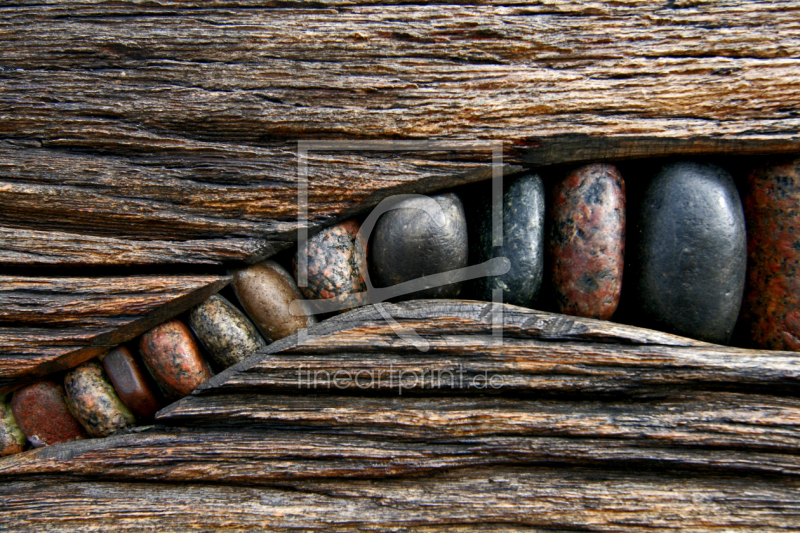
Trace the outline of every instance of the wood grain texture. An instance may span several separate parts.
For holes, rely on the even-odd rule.
[[[80,531],[203,530],[246,531],[310,529],[320,531],[525,531],[668,531],[766,531],[797,529],[800,485],[796,479],[755,479],[721,475],[697,475],[638,472],[603,472],[582,468],[525,468],[493,467],[441,472],[432,477],[373,480],[326,480],[285,482],[269,488],[226,485],[138,483],[87,481],[52,477],[11,480],[0,485],[0,521],[15,531]]]
[[[159,427],[128,435],[70,443],[11,456],[0,461],[0,475],[5,477],[49,474],[120,480],[265,484],[286,480],[325,478],[371,478],[417,475],[447,468],[500,465],[581,464],[609,469],[654,468],[736,472],[740,474],[800,476],[800,401],[767,396],[701,393],[676,395],[656,401],[574,402],[483,398],[345,398],[328,395],[297,397],[249,395],[210,397],[199,410],[196,403],[172,412],[165,422],[187,426],[170,428]]]
[[[676,390],[720,389],[797,395],[800,378],[800,356],[792,352],[758,351],[718,346],[642,328],[527,309],[514,306],[462,300],[421,300],[363,307],[309,328],[305,338],[297,334],[272,344],[260,354],[228,369],[197,388],[194,395],[245,392],[303,394],[324,391],[333,394],[394,393],[420,395],[510,393],[576,395],[621,394],[649,396]],[[202,401],[194,396],[183,401]]]
[[[677,154],[754,154],[799,152],[800,58],[800,2],[730,0],[710,3],[586,2],[421,5],[330,1],[305,5],[277,2],[117,2],[88,0],[71,2],[8,2],[0,12],[0,110],[0,201],[0,265],[217,263],[230,260],[257,260],[293,238],[297,225],[297,139],[503,141],[508,163],[548,164]],[[427,192],[487,177],[490,151],[434,149],[391,153],[377,148],[359,152],[316,152],[308,157],[310,224],[315,228],[377,203],[380,197],[399,191]],[[104,254],[105,246],[124,250],[121,254]]]
[[[484,165],[465,162],[407,162],[390,153],[387,157],[311,153],[308,158],[308,222],[299,219],[297,156],[292,148],[240,148],[185,141],[151,143],[149,139],[138,139],[137,149],[159,153],[132,157],[61,153],[0,143],[0,199],[6,207],[0,214],[0,263],[11,265],[79,265],[214,264],[236,261],[254,262],[275,253],[295,240],[298,227],[309,225],[313,228],[349,216],[395,193],[424,193],[491,177],[491,170]],[[510,174],[520,169],[506,164],[505,171]]]
[[[430,441],[457,442],[461,439],[494,435],[552,437],[571,439],[620,439],[646,447],[733,448],[796,454],[800,443],[799,402],[795,399],[731,393],[683,393],[648,401],[634,400],[531,400],[519,398],[479,398],[352,397],[318,394],[299,396],[264,395],[241,395],[207,396],[200,402],[179,402],[161,413],[157,419],[162,422],[220,427],[226,424],[241,428],[304,428],[336,435],[352,435],[370,438],[385,437]]]
[[[151,275],[145,276],[93,277],[40,277],[0,276],[0,391],[6,391],[38,377],[72,367],[127,341],[190,308],[221,289],[229,282],[230,277],[211,275]]]

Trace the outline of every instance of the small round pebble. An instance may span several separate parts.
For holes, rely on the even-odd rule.
[[[639,246],[638,259],[639,264],[638,295],[642,317],[647,325],[660,330],[720,344],[728,344],[741,306],[746,264],[746,241],[744,216],[738,191],[730,175],[718,166],[688,162],[666,165],[648,185],[639,218],[638,231]]]
[[[66,373],[64,380],[64,386],[71,409],[75,416],[90,436],[95,437],[104,437],[116,434],[135,425],[135,418],[133,414],[125,405],[116,393],[99,362],[93,360],[84,363]]]
[[[461,201],[453,192],[421,198],[417,197],[403,200],[396,208],[381,215],[371,235],[369,255],[369,264],[374,287],[389,287],[426,276],[466,267],[468,262],[468,244],[465,212]],[[421,298],[452,298],[458,296],[461,290],[461,284],[453,275],[447,275],[443,285],[427,287],[413,293],[401,296],[402,299]],[[435,201],[439,209],[425,210],[431,199]]]
[[[616,167],[605,164],[591,164],[575,170],[554,187],[548,238],[550,279],[558,311],[565,314],[605,320],[609,319],[617,309],[621,295],[625,240],[625,188],[623,180]]]
[[[307,299],[332,299],[344,303],[350,295],[364,294],[366,290],[364,275],[366,268],[365,246],[357,247],[357,238],[360,225],[354,220],[349,220],[321,230],[307,241],[307,286],[299,288]],[[300,280],[298,269],[300,249],[294,263],[295,279]],[[351,307],[366,303],[366,297],[360,297]]]
[[[10,403],[8,402],[9,394],[5,394],[0,399],[0,456],[6,456],[22,452],[26,444],[26,437],[18,425],[14,417]]]
[[[754,347],[765,349],[800,351],[800,158],[790,162],[769,165],[755,170],[749,175],[747,189],[744,199],[744,208],[748,232],[748,274],[742,312],[742,322]]]
[[[143,361],[166,397],[171,400],[176,400],[189,394],[198,386],[211,377],[211,372],[187,326],[179,320],[173,320],[155,327],[140,338],[139,346]]]
[[[138,362],[128,348],[120,346],[103,356],[102,361],[104,368],[119,397],[134,414],[143,419],[151,419],[161,407],[161,403]]]
[[[205,348],[211,359],[218,367],[224,369],[241,361],[266,346],[266,344],[257,329],[249,319],[223,296],[216,294],[210,297],[204,302],[192,309],[190,314],[189,325]]]
[[[295,281],[289,272],[276,262],[268,260],[233,272],[232,284],[237,297],[245,311],[268,340],[274,342],[316,323],[314,315],[293,314],[290,308],[292,301],[304,299]]]
[[[30,443],[37,448],[86,438],[86,433],[81,425],[71,412],[66,401],[66,395],[62,385],[50,380],[44,380],[23,387],[14,392],[11,404],[14,417]]]
[[[475,215],[477,235],[473,239],[473,261],[478,264],[499,257],[505,257],[510,262],[510,270],[503,275],[478,278],[474,283],[476,299],[493,302],[494,290],[502,290],[502,302],[530,308],[537,297],[542,283],[544,258],[545,196],[542,179],[536,173],[518,178],[505,187],[502,200],[503,217],[502,221],[503,243],[498,247],[493,246],[493,209],[489,193],[479,204],[478,211]]]

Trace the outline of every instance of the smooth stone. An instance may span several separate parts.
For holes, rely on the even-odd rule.
[[[71,412],[68,406],[64,389],[62,385],[50,380],[44,380],[22,387],[14,392],[11,403],[14,418],[30,443],[37,448],[86,438],[86,433],[81,425]]]
[[[490,191],[478,205],[475,216],[477,233],[474,239],[472,254],[474,263],[479,264],[496,257],[505,257],[510,262],[510,271],[499,276],[487,276],[477,279],[474,283],[475,297],[480,300],[493,301],[494,290],[501,290],[502,302],[529,308],[536,299],[542,285],[544,258],[545,203],[544,185],[541,178],[535,173],[518,178],[503,188],[503,245],[493,247],[493,227],[492,220],[493,210]]]
[[[728,344],[741,306],[746,264],[746,241],[744,217],[739,194],[731,177],[725,170],[713,165],[682,162],[665,166],[649,184],[645,193],[638,225],[638,260],[639,264],[638,295],[642,317],[647,325],[664,331],[720,344]]]
[[[272,342],[276,341],[314,324],[316,320],[313,314],[293,314],[289,307],[293,301],[304,299],[295,281],[287,270],[274,261],[265,261],[233,272],[232,284],[237,297],[243,308],[265,337]]]
[[[366,287],[364,276],[366,269],[366,246],[357,247],[357,238],[360,225],[353,219],[325,228],[307,240],[307,285],[298,287],[307,299],[332,299],[345,304],[349,297],[365,293]],[[300,280],[298,267],[301,250],[298,251],[293,263],[296,280]],[[362,297],[346,307],[351,308],[366,303],[366,298]]]
[[[23,432],[15,420],[11,406],[8,400],[9,394],[5,394],[0,399],[0,457],[19,453],[24,450],[27,440]]]
[[[768,349],[800,351],[800,158],[783,164],[775,164],[754,170],[748,177],[748,190],[743,199],[745,216],[748,230],[748,273],[742,311],[742,323],[752,345],[757,348]]]
[[[559,312],[569,315],[606,320],[612,317],[618,306],[621,294],[624,260],[625,236],[625,185],[616,167],[605,164],[592,164],[577,169],[554,186],[548,237],[549,269],[552,292]]]
[[[116,393],[101,364],[97,361],[92,360],[82,364],[66,373],[64,379],[64,386],[71,411],[91,437],[104,437],[116,434],[130,428],[135,425],[135,417]]]
[[[120,346],[103,356],[102,361],[104,368],[114,388],[121,399],[134,414],[143,419],[152,419],[155,414],[161,407],[161,403],[146,376],[144,371],[130,351],[125,346]]]
[[[422,198],[411,198],[403,200],[396,208],[381,215],[372,232],[369,250],[369,265],[373,286],[385,288],[433,274],[443,273],[466,267],[468,262],[468,247],[466,217],[461,200],[453,192]],[[461,290],[461,284],[454,275],[444,275],[445,281],[442,285],[426,287],[412,293],[400,296],[401,299],[424,298],[452,298],[458,296]],[[423,209],[431,198],[435,201],[441,209],[433,210],[433,215]]]
[[[210,378],[212,374],[187,326],[179,320],[173,320],[155,327],[140,338],[139,347],[143,362],[166,397],[171,400],[176,400],[189,394],[198,386]]]
[[[221,369],[227,368],[245,359],[267,345],[255,326],[242,312],[221,295],[215,294],[190,311],[189,325],[206,350],[212,361]]]

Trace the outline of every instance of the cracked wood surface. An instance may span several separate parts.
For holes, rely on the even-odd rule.
[[[213,275],[143,275],[106,277],[40,277],[0,276],[0,391],[9,390],[38,377],[70,368],[133,338],[201,302],[228,284],[230,277]]]
[[[690,475],[668,472],[600,472],[588,468],[519,467],[490,467],[437,472],[436,476],[373,480],[325,480],[282,482],[266,488],[231,485],[139,483],[76,480],[67,476],[9,480],[0,485],[0,520],[16,531],[85,531],[198,530],[249,531],[311,529],[318,531],[501,531],[643,531],[761,531],[796,530],[800,485],[795,478],[754,478],[715,474]]]
[[[800,2],[730,0],[712,3],[688,2],[550,2],[473,5],[403,5],[321,1],[310,6],[276,2],[25,2],[5,2],[0,13],[0,109],[0,200],[0,265],[215,263],[258,259],[286,245],[297,230],[297,140],[503,140],[506,162],[537,165],[677,154],[774,154],[800,151],[797,86],[800,81]],[[488,176],[489,150],[438,150],[415,152],[318,152],[309,156],[309,223],[315,228],[369,206],[393,191],[429,192]]]
[[[157,427],[126,435],[64,444],[11,456],[0,461],[0,474],[6,479],[35,475],[70,476],[111,480],[267,484],[279,481],[320,478],[376,478],[425,474],[446,468],[464,468],[472,466],[578,464],[610,469],[665,468],[759,475],[800,476],[800,402],[796,399],[725,393],[686,393],[652,401],[587,401],[579,402],[498,398],[345,398],[329,395],[302,397],[241,395],[234,397],[213,397],[199,409],[193,404],[160,417],[158,421],[185,427]]]
[[[110,438],[81,441],[23,453],[0,460],[0,521],[17,529],[102,529],[125,513],[131,513],[116,528],[143,528],[157,519],[165,531],[189,528],[282,529],[313,527],[321,529],[448,528],[519,528],[589,529],[619,531],[668,527],[699,531],[791,527],[797,523],[800,400],[796,399],[797,354],[782,352],[731,352],[725,348],[645,329],[482,302],[426,300],[360,308],[309,328],[306,346],[299,346],[297,333],[213,378],[203,390],[160,411],[157,426]],[[446,368],[455,360],[471,365],[476,357],[490,370],[514,363],[516,373],[536,375],[544,383],[555,373],[566,376],[608,373],[627,386],[611,388],[612,397],[563,386],[555,398],[533,387],[490,397],[477,388],[446,396],[408,388],[395,397],[380,389],[295,391],[228,385],[232,376],[274,372],[272,357],[292,356],[296,367],[307,357],[333,357],[356,365],[388,356],[410,357],[425,340],[429,369]],[[750,393],[719,391],[679,391],[681,379],[697,388],[718,387],[720,382]],[[562,345],[573,361],[552,361]],[[285,507],[287,497],[303,511],[295,514]],[[501,325],[504,345],[490,335]],[[592,361],[598,347],[607,347],[607,354]],[[753,393],[755,386],[783,395]]]
[[[329,393],[395,393],[423,395],[507,393],[592,395],[607,394],[658,395],[670,390],[715,389],[795,394],[800,380],[800,357],[797,353],[741,349],[719,346],[642,328],[533,310],[510,305],[460,300],[420,300],[363,307],[313,326],[304,334],[296,334],[269,345],[265,350],[213,377],[182,402],[203,402],[203,394],[262,392],[285,394],[306,394],[324,390]],[[486,383],[493,375],[497,382]]]

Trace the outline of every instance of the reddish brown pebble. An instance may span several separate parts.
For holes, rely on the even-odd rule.
[[[274,261],[266,261],[233,272],[233,286],[238,299],[249,316],[268,340],[273,341],[283,338],[315,323],[314,315],[303,316],[301,308],[296,314],[289,308],[292,302],[303,298],[291,274]]]
[[[747,231],[747,274],[745,294],[742,309],[742,322],[755,348],[800,351],[800,158],[789,163],[767,166],[751,173],[748,179],[748,189],[743,199]]]
[[[62,385],[49,380],[44,380],[32,384],[15,391],[11,403],[13,414],[20,428],[34,447],[42,447],[81,439],[86,437],[86,433],[80,424],[71,413],[67,405],[65,392]]]
[[[124,404],[115,391],[99,362],[93,360],[84,363],[66,373],[64,380],[64,384],[67,397],[72,412],[90,436],[95,437],[104,437],[116,434],[135,425],[135,418],[133,414]]]
[[[132,410],[136,415],[144,419],[150,419],[161,407],[155,393],[149,384],[144,372],[131,353],[126,347],[120,346],[107,354],[101,359],[107,374],[117,393],[126,406]]]
[[[548,243],[550,251],[550,271],[553,291],[560,312],[570,315],[601,319],[610,319],[618,306],[621,290],[624,259],[625,227],[625,185],[616,167],[604,164],[592,164],[576,170],[555,186],[554,190]]]
[[[211,377],[210,369],[200,353],[199,348],[186,325],[176,319],[162,324],[151,330],[141,337],[139,345],[143,361],[161,389],[170,400],[176,400],[189,394],[198,386]]]
[[[24,434],[17,424],[13,414],[11,406],[8,401],[8,393],[0,398],[0,456],[12,455],[23,451],[26,443],[26,438]]]
[[[355,220],[349,220],[324,229],[309,239],[306,245],[307,283],[299,288],[308,299],[325,299],[334,300],[342,305],[344,309],[351,308],[366,303],[366,286],[363,275],[366,268],[366,246],[357,246],[357,239],[360,226]],[[296,277],[300,281],[298,267],[301,250],[300,248],[293,264]]]

